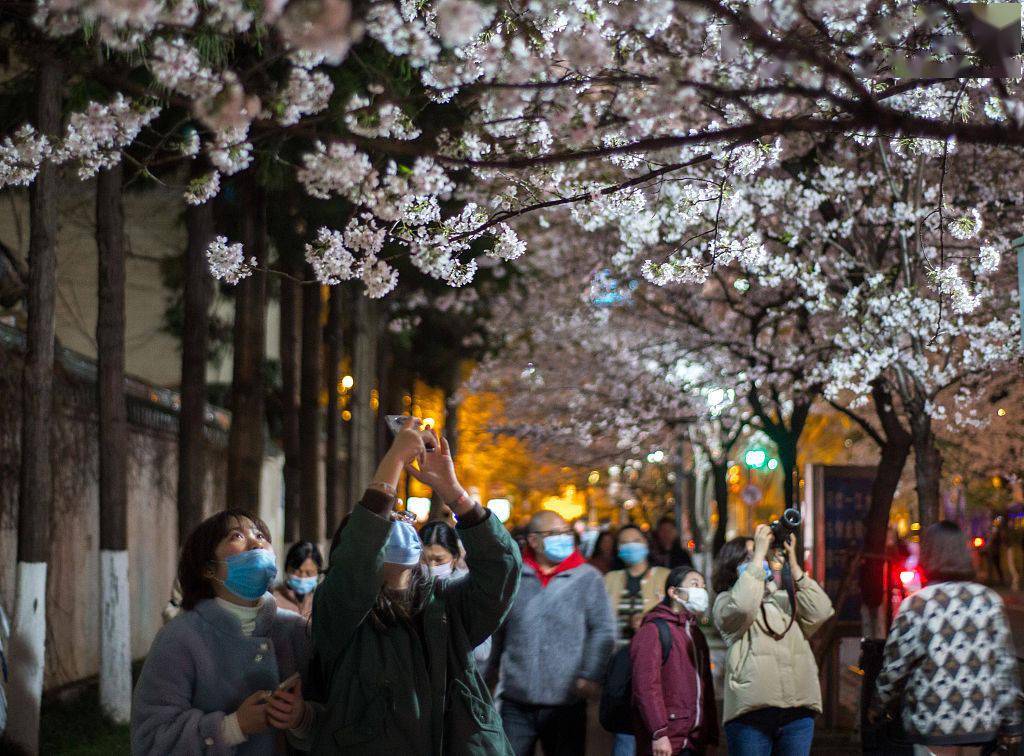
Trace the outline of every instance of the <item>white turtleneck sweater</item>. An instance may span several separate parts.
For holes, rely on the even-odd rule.
[[[262,600],[252,607],[236,604],[219,597],[215,598],[219,606],[238,618],[244,636],[251,637],[254,631],[257,617],[263,602]],[[248,739],[242,731],[238,722],[237,712],[229,714],[222,720],[221,733],[225,742],[229,747],[241,744]]]

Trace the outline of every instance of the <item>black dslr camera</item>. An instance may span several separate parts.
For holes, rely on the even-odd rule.
[[[769,526],[773,537],[772,548],[783,548],[790,534],[796,533],[801,524],[802,520],[800,512],[793,508],[787,508],[779,519],[773,521]]]

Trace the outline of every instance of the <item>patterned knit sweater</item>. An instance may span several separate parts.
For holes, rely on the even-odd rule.
[[[1017,664],[1002,600],[994,591],[974,582],[945,582],[930,585],[903,600],[886,643],[883,668],[877,682],[878,705],[885,710],[899,702],[903,726],[913,742],[936,745],[986,742],[1001,732],[1015,733],[1020,731],[1021,713],[1017,698],[1020,690]]]

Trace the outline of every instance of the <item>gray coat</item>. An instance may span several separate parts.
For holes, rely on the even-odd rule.
[[[251,737],[236,748],[227,746],[221,738],[221,721],[256,690],[273,690],[278,683],[296,671],[305,672],[310,652],[306,620],[291,611],[279,610],[270,592],[264,598],[252,637],[243,636],[239,620],[211,598],[198,603],[194,610],[184,611],[165,625],[155,637],[134,692],[131,723],[131,752],[138,755],[165,754],[263,755],[277,752],[278,733],[274,729]]]
[[[491,658],[491,675],[499,664],[501,697],[521,703],[553,706],[573,703],[579,699],[573,691],[576,678],[601,681],[614,644],[615,622],[601,572],[585,563],[552,577],[546,587],[542,587],[534,568],[524,563],[519,591],[506,622],[494,637]]]

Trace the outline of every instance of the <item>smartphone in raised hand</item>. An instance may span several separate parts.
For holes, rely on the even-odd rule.
[[[406,415],[385,415],[385,423],[392,440],[402,430],[406,422],[410,417]]]
[[[284,680],[277,686],[276,691],[286,691],[291,689],[299,682],[300,678],[299,672],[295,672]]]
[[[411,417],[407,415],[385,415],[385,423],[392,441],[404,427],[406,423]],[[426,448],[428,452],[434,451],[434,443],[432,438],[425,439]],[[415,427],[419,430],[424,430],[423,421],[418,418],[412,418],[415,422]]]

